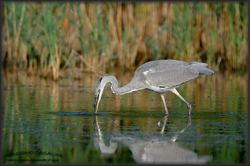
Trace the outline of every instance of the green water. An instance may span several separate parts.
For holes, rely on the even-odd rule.
[[[4,75],[2,91],[3,149],[3,163],[42,163],[46,164],[59,163],[151,163],[247,163],[247,134],[248,126],[247,122],[248,116],[246,107],[247,95],[247,87],[246,76],[226,75],[215,75],[207,77],[204,76],[183,85],[176,90],[192,105],[192,114],[189,119],[186,106],[177,96],[170,92],[165,94],[166,103],[168,107],[170,115],[165,118],[163,104],[159,94],[144,90],[121,96],[114,95],[108,85],[105,89],[98,111],[98,116],[92,116],[94,99],[93,88],[94,84],[98,77],[91,75],[86,75],[84,80],[78,80],[70,79],[62,80],[57,83],[38,78],[28,77],[24,75]],[[131,76],[118,77],[119,85],[124,85],[131,80]]]

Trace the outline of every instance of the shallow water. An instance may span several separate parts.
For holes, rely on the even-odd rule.
[[[35,77],[28,77],[22,73],[16,74],[4,74],[2,91],[3,127],[3,163],[10,163],[138,163],[247,163],[247,132],[248,126],[247,122],[248,116],[246,107],[247,95],[247,87],[246,76],[224,75],[203,76],[181,86],[178,91],[192,106],[192,115],[188,118],[188,112],[185,104],[177,96],[170,92],[165,94],[166,103],[170,114],[164,117],[164,109],[160,95],[147,90],[140,91],[120,96],[113,94],[108,84],[105,88],[99,107],[97,116],[92,114],[94,98],[93,87],[98,77],[87,73],[84,80],[65,79],[58,82],[49,81]],[[126,74],[117,78],[120,86],[127,84],[132,78],[133,74]]]

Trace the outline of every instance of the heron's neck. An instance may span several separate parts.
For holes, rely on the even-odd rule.
[[[121,95],[128,93],[130,93],[136,90],[136,88],[131,81],[129,84],[128,84],[124,86],[119,88],[118,86],[118,82],[116,78],[112,76],[106,76],[110,78],[106,79],[108,80],[107,83],[110,82],[111,84],[111,88],[112,92],[116,94]]]

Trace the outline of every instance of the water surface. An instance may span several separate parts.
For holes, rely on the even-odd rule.
[[[93,87],[98,77],[87,73],[84,80],[67,79],[55,82],[35,77],[29,77],[22,73],[17,74],[4,74],[2,91],[3,95],[2,107],[3,131],[3,163],[124,163],[247,163],[247,122],[248,116],[246,106],[247,96],[246,76],[224,75],[203,76],[186,83],[176,90],[192,105],[192,115],[188,118],[188,111],[184,102],[171,92],[164,94],[170,115],[164,117],[164,109],[160,95],[147,90],[140,91],[120,96],[113,94],[107,84],[96,116],[92,114],[94,98]],[[120,87],[126,84],[132,79],[133,73],[117,77]]]

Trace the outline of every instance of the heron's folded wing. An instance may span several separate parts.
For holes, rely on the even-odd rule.
[[[194,68],[190,66],[178,66],[178,68],[169,68],[164,70],[158,71],[148,71],[145,76],[146,80],[146,83],[156,87],[169,88],[177,86],[182,84],[195,78],[199,76],[199,72]]]

